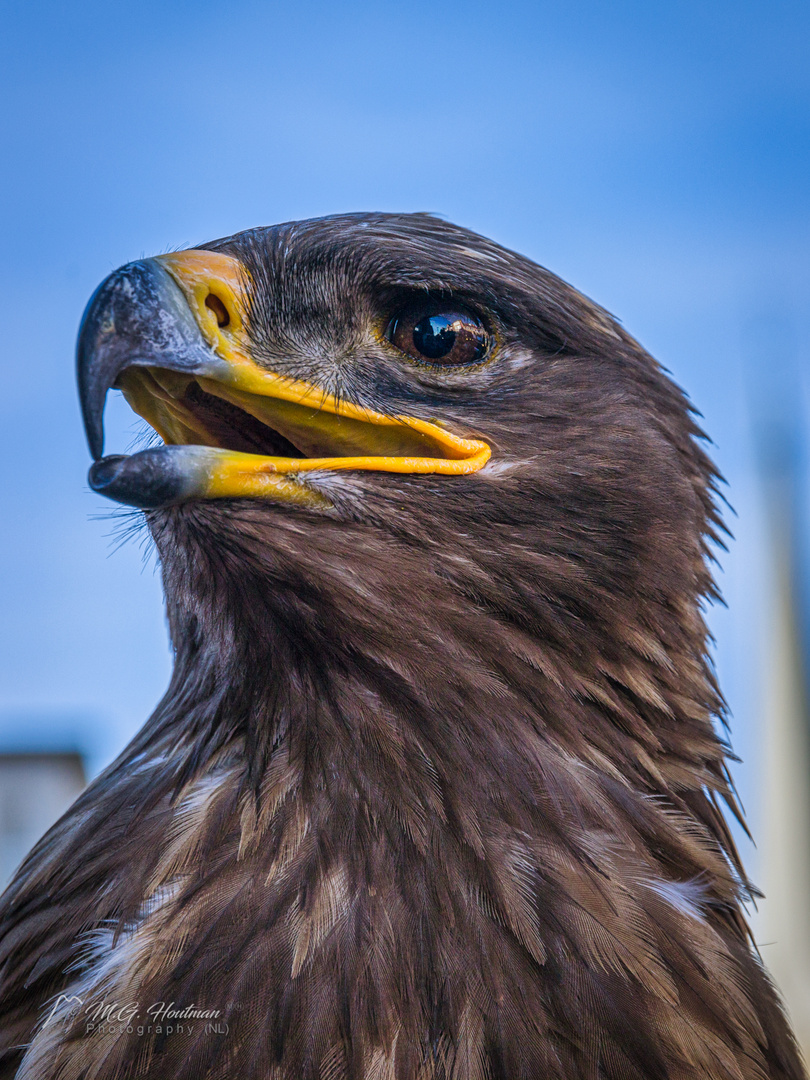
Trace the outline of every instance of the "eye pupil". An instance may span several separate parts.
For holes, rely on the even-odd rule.
[[[417,350],[425,357],[435,360],[446,356],[451,352],[456,341],[456,321],[443,314],[437,314],[422,318],[413,328],[413,342]]]

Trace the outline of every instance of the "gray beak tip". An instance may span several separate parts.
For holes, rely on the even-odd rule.
[[[218,362],[205,342],[180,288],[158,261],[147,259],[123,266],[107,278],[91,297],[83,316],[77,343],[77,381],[84,424],[90,451],[96,462],[103,456],[103,416],[107,392],[124,369],[133,365],[156,366],[192,373],[209,371]]]

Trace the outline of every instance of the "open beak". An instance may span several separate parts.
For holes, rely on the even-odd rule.
[[[87,436],[95,461],[89,477],[92,488],[118,501],[148,509],[199,498],[258,497],[317,506],[328,504],[325,496],[306,480],[313,470],[360,470],[457,475],[478,471],[490,457],[490,447],[481,440],[460,438],[436,423],[405,416],[382,414],[334,397],[312,384],[278,375],[252,361],[246,327],[247,273],[238,261],[221,253],[193,250],[128,264],[110,276],[91,299],[80,329],[78,348],[78,382]],[[131,406],[160,434],[165,444],[133,455],[103,457],[103,408],[108,388],[120,388]]]

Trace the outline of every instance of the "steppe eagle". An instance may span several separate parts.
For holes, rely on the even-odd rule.
[[[605,311],[528,259],[429,215],[352,214],[251,230],[197,248],[130,263],[108,277],[91,300],[80,333],[77,372],[97,491],[142,510],[160,557],[175,664],[168,691],[141,733],[31,852],[0,907],[1,1076],[29,1080],[760,1080],[804,1076],[787,1022],[751,941],[741,905],[750,892],[720,805],[735,806],[717,722],[724,709],[710,666],[702,607],[714,594],[707,544],[720,533],[714,474],[688,401],[654,361]],[[118,387],[163,440],[139,453],[103,457],[103,407],[108,388]]]

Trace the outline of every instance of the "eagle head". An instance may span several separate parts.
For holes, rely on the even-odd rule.
[[[721,706],[706,665],[701,600],[712,593],[705,546],[719,524],[713,503],[714,477],[686,399],[655,362],[608,314],[549,272],[480,236],[427,215],[355,214],[257,229],[186,251],[128,264],[102,283],[85,313],[78,348],[80,393],[94,463],[90,486],[114,499],[145,509],[162,558],[172,620],[190,612],[218,638],[227,622],[235,640],[287,642],[328,671],[330,658],[371,655],[390,672],[405,671],[429,696],[456,680],[465,693],[521,688],[547,724],[560,710],[541,706],[536,683],[565,697],[564,738],[591,745],[650,780],[658,768],[639,748],[657,755],[676,714],[678,757],[695,737],[697,756],[716,753],[706,725]],[[102,406],[109,386],[118,387],[164,442],[131,456],[103,456]],[[607,705],[611,718],[600,736],[593,717]],[[618,716],[639,709],[645,718],[615,725]]]

